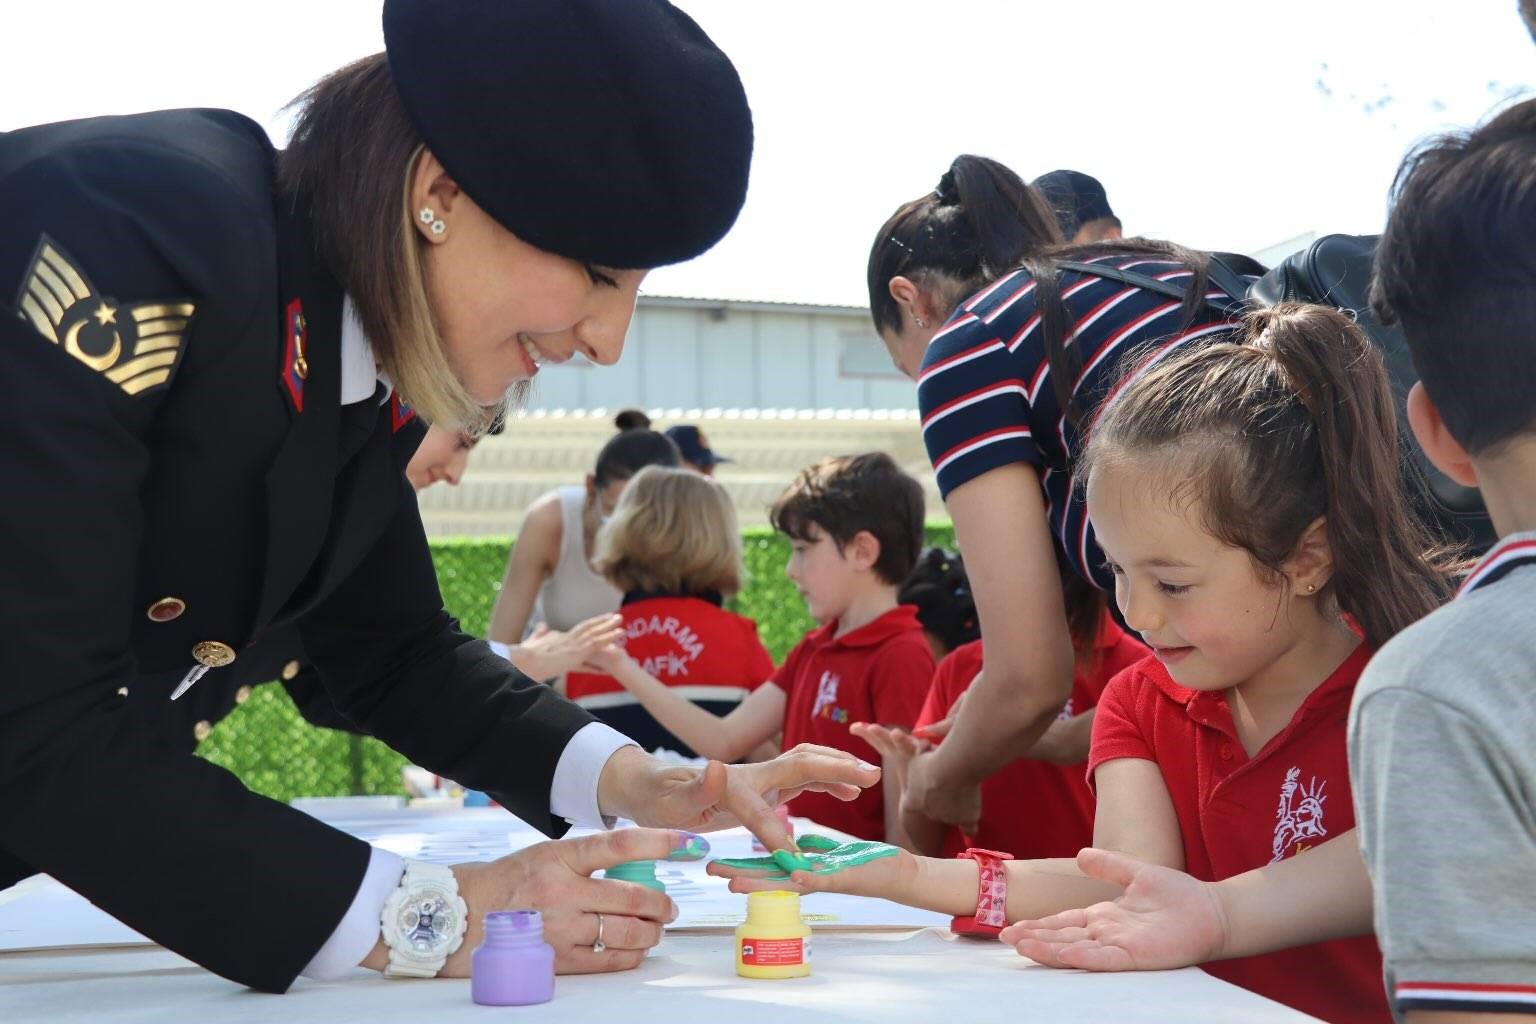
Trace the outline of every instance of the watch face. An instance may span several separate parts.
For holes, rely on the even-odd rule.
[[[439,954],[458,931],[459,919],[457,908],[446,892],[434,887],[423,887],[414,891],[401,910],[398,920],[400,932],[413,952],[428,956]]]

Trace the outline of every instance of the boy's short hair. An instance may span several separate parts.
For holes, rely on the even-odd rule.
[[[924,499],[921,486],[885,453],[877,452],[851,456],[829,457],[801,471],[770,509],[770,521],[776,530],[794,539],[810,541],[812,526],[830,536],[840,551],[860,532],[868,532],[878,540],[881,550],[873,569],[887,584],[900,585],[912,571],[923,541]]]
[[[1408,155],[1393,188],[1393,207],[1377,250],[1372,302],[1382,321],[1400,323],[1420,379],[1453,437],[1470,453],[1477,454],[1536,427],[1536,243],[1536,100],[1514,105],[1472,132],[1443,135]]]
[[[594,546],[593,569],[620,590],[699,594],[715,592],[727,597],[740,590],[742,570],[741,540],[733,504],[723,487],[715,480],[687,470],[653,465],[641,468],[627,484],[610,518],[599,531]]]

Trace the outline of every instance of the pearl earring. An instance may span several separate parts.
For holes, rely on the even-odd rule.
[[[1315,593],[1318,587],[1314,584],[1308,584],[1306,587],[1306,592],[1309,594]]]
[[[446,222],[436,216],[434,209],[428,207],[422,207],[418,214],[420,220],[434,236],[440,237],[445,234],[447,227]]]

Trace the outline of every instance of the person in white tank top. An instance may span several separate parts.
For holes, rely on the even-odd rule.
[[[532,679],[552,679],[584,662],[586,654],[618,639],[620,593],[591,569],[593,541],[599,525],[611,513],[630,478],[645,465],[678,466],[681,460],[676,446],[665,436],[649,429],[631,429],[616,434],[603,447],[584,485],[565,485],[543,495],[529,506],[510,555],[487,635],[492,647]]]

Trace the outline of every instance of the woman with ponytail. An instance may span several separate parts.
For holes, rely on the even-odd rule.
[[[981,782],[1031,750],[1071,695],[1076,653],[1093,648],[1105,592],[1111,588],[1072,471],[1084,426],[1112,383],[1123,354],[1149,344],[1169,352],[1189,341],[1219,339],[1239,326],[1205,300],[1228,298],[1220,288],[1207,286],[1207,256],[1168,244],[1137,239],[1064,247],[1055,216],[1043,195],[1001,164],[977,156],[960,156],[932,192],[899,208],[880,229],[870,253],[868,279],[872,317],[896,365],[917,382],[926,446],[959,543],[967,558],[985,645],[985,669],[967,695],[944,745],[911,761],[905,805],[927,817],[965,827],[977,823]],[[1094,263],[1144,274],[1184,290],[1185,300],[1067,267],[1062,260]],[[1070,568],[1065,589],[1057,567],[1062,560]]]
[[[1354,322],[1328,308],[1286,305],[1250,317],[1240,340],[1203,346],[1151,363],[1144,356],[1101,411],[1077,468],[1121,612],[1153,652],[1112,679],[1097,706],[1087,771],[1097,793],[1094,846],[1214,881],[1280,862],[1332,840],[1354,845],[1354,817],[1346,752],[1346,720],[1355,682],[1375,648],[1448,597],[1451,565],[1437,555],[1408,509],[1398,473],[1394,407],[1381,360]],[[1383,991],[1380,954],[1371,936],[1314,941],[1309,946],[1205,964],[1209,973],[1330,1022],[1386,1022],[1391,1019]],[[979,867],[971,859],[914,861],[895,853],[862,868],[830,874],[795,872],[788,885],[885,897],[960,916],[976,908]],[[1073,859],[1011,861],[1003,867],[1008,922],[1118,899],[1120,886],[1085,874]],[[1331,892],[1338,880],[1319,876],[1315,888]],[[736,888],[786,883],[742,879]]]

